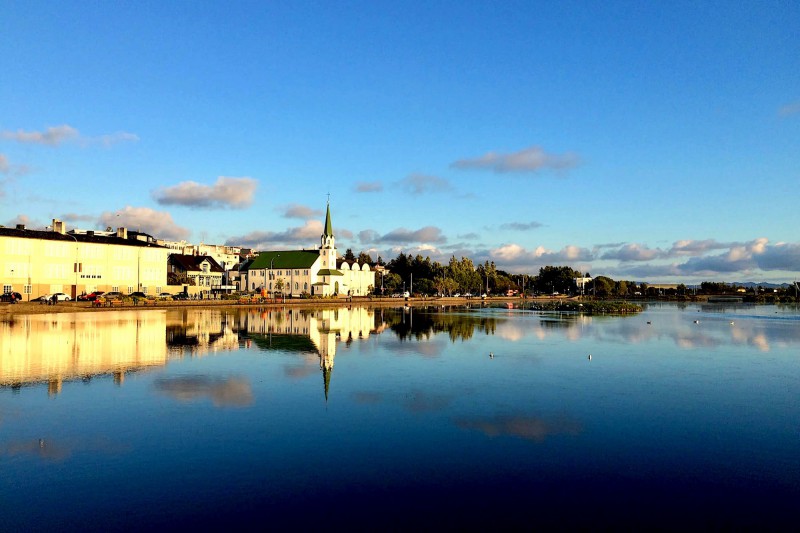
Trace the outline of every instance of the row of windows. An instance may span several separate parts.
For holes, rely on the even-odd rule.
[[[301,285],[297,282],[295,282],[294,287],[295,290],[299,290]],[[308,291],[308,283],[306,282],[307,283],[303,283],[303,289],[304,291]],[[251,290],[256,290],[256,283],[254,282],[252,283],[251,284]],[[273,283],[270,282],[268,288],[269,292],[273,290]]]

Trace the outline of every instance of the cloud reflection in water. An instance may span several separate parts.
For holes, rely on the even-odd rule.
[[[183,376],[174,378],[162,378],[155,381],[154,386],[159,392],[172,397],[182,402],[187,402],[203,398],[210,398],[216,407],[243,407],[253,404],[253,396],[251,386],[246,380],[238,378],[212,378],[208,376]]]
[[[549,420],[540,417],[528,416],[507,416],[503,415],[487,419],[458,419],[454,422],[459,428],[479,431],[490,437],[509,436],[542,443],[548,437],[558,435],[569,435],[574,436],[582,433],[582,426],[579,422],[562,417]]]

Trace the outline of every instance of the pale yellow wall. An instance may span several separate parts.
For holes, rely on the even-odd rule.
[[[22,294],[25,301],[48,293],[63,292],[71,296],[96,290],[110,291],[117,290],[125,293],[140,291],[155,294],[166,287],[167,258],[169,250],[162,248],[152,248],[109,244],[57,241],[43,239],[0,236],[0,273],[3,285],[12,284],[13,290]],[[26,286],[30,286],[30,291],[26,291]]]

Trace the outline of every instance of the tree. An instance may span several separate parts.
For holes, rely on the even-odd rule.
[[[359,265],[362,265],[367,264],[371,266],[373,263],[371,258],[369,254],[365,252],[361,251],[359,255],[357,260]]]
[[[607,297],[611,295],[614,288],[615,284],[614,280],[605,276],[598,276],[593,279],[593,290],[595,295],[599,297]]]
[[[565,266],[547,266],[540,268],[535,284],[538,291],[546,293],[554,292],[563,293],[571,292],[575,284],[575,278],[581,277],[581,273]]]
[[[622,280],[616,282],[614,291],[616,296],[623,297],[627,296],[628,292],[628,285],[626,281]]]
[[[397,274],[393,272],[388,272],[390,273],[385,274],[383,281],[385,293],[391,294],[398,291],[402,286],[403,281],[401,277]]]
[[[283,293],[283,291],[285,284],[284,278],[280,277],[275,282],[274,288],[275,286],[275,292]]]
[[[448,266],[449,275],[456,283],[460,290],[467,292],[477,292],[482,285],[480,275],[476,272],[471,259],[463,257],[458,261],[453,255]]]
[[[349,262],[353,262],[357,260],[351,248],[348,248],[345,253],[344,259]]]

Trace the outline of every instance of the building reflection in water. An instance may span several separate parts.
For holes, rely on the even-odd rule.
[[[50,395],[60,394],[63,381],[78,380],[88,381],[98,376],[110,376],[119,385],[123,384],[127,373],[166,365],[169,360],[233,351],[254,344],[265,349],[277,349],[306,354],[318,359],[323,376],[326,399],[338,343],[367,339],[371,333],[383,329],[375,326],[375,311],[361,308],[305,310],[283,308],[267,310],[216,310],[117,311],[98,313],[67,313],[18,316],[7,322],[0,322],[0,387],[18,388],[34,384],[47,383]],[[198,389],[197,383],[177,383],[162,387],[178,398],[187,398],[187,388]],[[218,398],[218,384],[203,383],[203,393],[222,403],[231,403],[227,397]],[[244,399],[233,403],[248,403]]]
[[[48,392],[53,395],[61,392],[62,381],[78,379],[89,380],[98,375],[111,375],[116,383],[121,384],[127,372],[166,364],[167,350],[164,341],[166,312],[115,311],[102,313],[52,314],[17,316],[7,322],[0,322],[0,386],[19,387],[35,383],[48,383]]]
[[[325,397],[327,401],[338,341],[350,344],[356,340],[365,340],[373,333],[378,333],[383,330],[382,323],[376,325],[376,321],[381,322],[374,309],[361,308],[315,309],[311,310],[284,307],[276,309],[252,310],[240,314],[238,326],[240,333],[248,335],[245,342],[248,347],[255,343],[260,349],[290,351],[318,358],[323,378]]]

